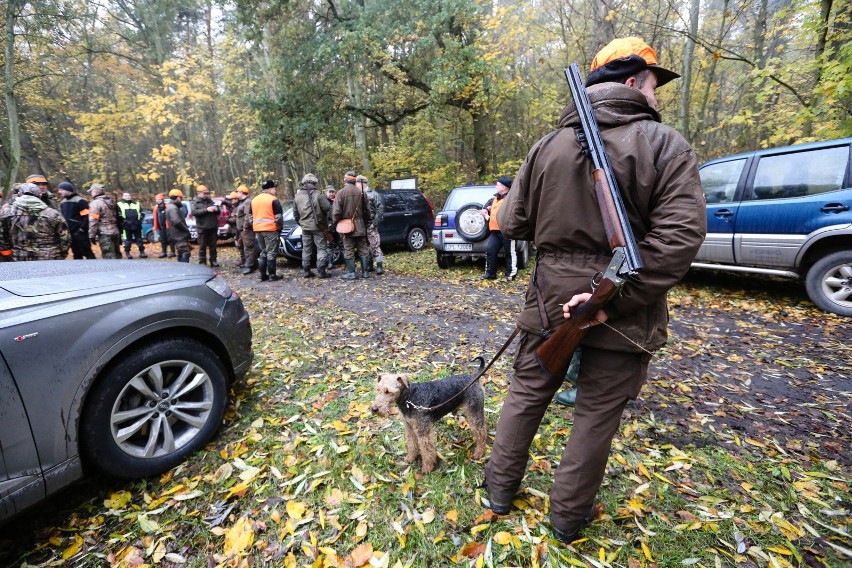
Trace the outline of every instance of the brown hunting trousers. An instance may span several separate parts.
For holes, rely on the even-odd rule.
[[[573,425],[559,465],[555,472],[551,494],[551,520],[554,528],[570,534],[589,518],[594,505],[595,497],[603,479],[612,440],[619,427],[623,410],[630,399],[635,399],[646,379],[650,355],[606,350],[583,346]],[[530,447],[544,414],[556,392],[560,389],[562,381],[549,378],[536,361],[534,352],[544,340],[539,336],[522,331],[514,367],[514,373],[500,416],[490,458],[485,474],[490,499],[497,503],[509,505],[520,486],[527,468]]]

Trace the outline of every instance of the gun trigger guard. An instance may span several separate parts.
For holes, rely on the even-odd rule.
[[[597,272],[593,277],[591,282],[591,286],[593,293],[597,288],[603,278],[603,273],[599,272]]]

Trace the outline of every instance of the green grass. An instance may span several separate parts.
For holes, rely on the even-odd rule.
[[[645,413],[629,413],[616,439],[599,499],[603,509],[582,540],[567,548],[548,537],[548,491],[571,425],[570,414],[558,408],[549,413],[532,447],[533,461],[512,514],[493,520],[483,515],[481,481],[485,460],[471,461],[472,439],[452,416],[437,425],[438,450],[444,462],[430,475],[404,463],[405,444],[402,426],[396,419],[374,417],[369,410],[376,370],[405,366],[419,370],[432,351],[417,344],[400,353],[394,345],[369,345],[377,323],[353,313],[283,304],[250,290],[243,295],[254,320],[256,358],[246,386],[237,390],[227,414],[228,424],[206,450],[160,478],[93,489],[95,495],[36,535],[29,553],[12,564],[96,566],[174,565],[191,566],[353,566],[366,559],[370,545],[374,566],[638,566],[681,567],[826,565],[840,567],[851,562],[837,547],[850,548],[849,475],[838,465],[795,455],[754,434],[753,439],[722,428],[691,431],[693,444],[681,447],[655,440],[680,430]],[[387,265],[394,273],[438,280],[477,279],[482,265],[439,270],[430,251],[389,255]],[[504,357],[489,381],[486,417],[493,433],[509,374],[510,357]],[[438,377],[461,371],[449,366],[437,366]],[[417,336],[417,327],[405,325],[395,331]],[[480,284],[507,288],[519,284],[496,281]]]

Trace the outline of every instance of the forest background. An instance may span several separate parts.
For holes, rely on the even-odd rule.
[[[345,170],[366,172],[374,187],[385,187],[393,177],[416,177],[420,188],[438,205],[453,186],[515,174],[532,143],[553,128],[569,96],[562,69],[576,60],[585,74],[596,50],[616,36],[639,35],[655,48],[663,65],[682,73],[683,78],[657,91],[663,120],[687,136],[701,160],[753,149],[852,136],[852,0],[650,0],[641,3],[624,0],[283,0],[219,2],[208,0],[6,0],[2,15],[5,33],[3,119],[0,129],[0,172],[4,194],[31,173],[42,173],[54,184],[67,179],[81,187],[96,181],[150,200],[154,193],[204,183],[220,196],[243,182],[254,188],[267,176],[281,180],[287,197],[305,172],[316,172],[321,182],[339,185]]]

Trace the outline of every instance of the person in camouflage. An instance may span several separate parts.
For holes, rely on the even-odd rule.
[[[317,189],[318,178],[313,174],[308,172],[302,179],[302,185],[295,195],[293,206],[293,213],[295,221],[299,224],[302,230],[302,262],[304,277],[308,278],[316,276],[310,269],[312,257],[315,247],[317,257],[316,264],[320,278],[328,278],[327,268],[328,240],[326,235],[330,235],[327,230],[329,213],[331,209],[331,204],[323,193]]]
[[[251,199],[248,199],[250,191],[246,184],[241,184],[237,189],[237,204],[234,210],[233,214],[236,220],[236,228],[239,237],[238,246],[240,246],[243,274],[250,274],[258,268],[258,257],[255,244],[255,235],[252,226],[252,222]]]
[[[186,209],[181,202],[185,194],[179,189],[171,189],[168,194],[171,200],[166,209],[166,220],[169,236],[169,240],[175,244],[178,256],[177,261],[187,263],[190,261],[191,251],[189,243],[190,235],[190,231],[186,222]]]
[[[25,183],[32,183],[39,187],[40,193],[38,196],[45,204],[54,209],[58,210],[59,207],[50,190],[48,181],[45,176],[38,174],[27,176]]]
[[[120,249],[121,245],[121,224],[122,220],[117,207],[113,199],[104,192],[103,184],[92,184],[89,189],[92,199],[89,208],[89,237],[92,244],[99,244],[102,259],[121,259]]]
[[[371,221],[367,228],[367,238],[370,251],[369,271],[373,271],[373,263],[374,259],[376,263],[376,274],[379,275],[383,274],[383,254],[380,247],[381,241],[378,228],[384,213],[384,204],[381,195],[375,190],[368,185],[368,179],[362,175],[356,176],[356,186],[366,193],[369,204],[371,217]]]
[[[37,184],[25,183],[20,186],[20,196],[16,198],[11,208],[0,217],[0,259],[18,261],[51,260],[61,260],[66,258],[71,244],[71,237],[64,219],[58,211],[49,207],[40,199],[41,191]]]

